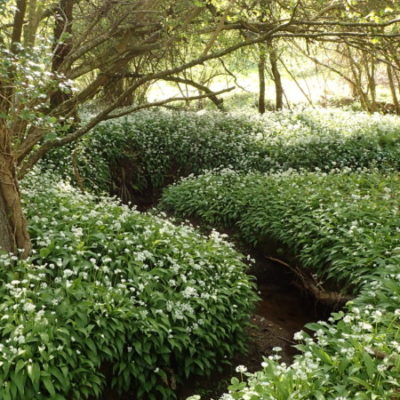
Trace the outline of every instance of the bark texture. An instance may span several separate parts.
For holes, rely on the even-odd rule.
[[[31,243],[27,228],[26,221],[22,210],[20,194],[16,174],[14,158],[11,152],[6,126],[3,123],[0,127],[0,225],[0,249],[17,254],[18,254],[18,249],[22,249],[21,257],[27,257],[31,249]]]
[[[276,50],[271,43],[269,46],[269,55],[272,75],[275,86],[276,98],[276,110],[281,110],[283,107],[283,92],[284,94],[281,76],[278,66],[278,55]]]

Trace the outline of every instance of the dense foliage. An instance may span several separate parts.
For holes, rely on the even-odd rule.
[[[268,176],[257,174],[241,175],[230,170],[218,175],[209,173],[197,178],[188,178],[178,185],[167,190],[163,198],[164,207],[183,217],[195,216],[210,224],[236,228],[244,239],[256,243],[268,237],[281,241],[297,254],[304,266],[309,267],[321,278],[329,277],[349,289],[356,287],[359,294],[355,301],[349,303],[346,313],[333,314],[328,323],[323,322],[309,325],[316,333],[316,338],[311,338],[304,333],[296,334],[302,353],[291,366],[277,363],[279,356],[272,356],[265,360],[262,371],[248,375],[248,384],[233,379],[230,395],[225,395],[225,399],[365,399],[392,399],[397,397],[400,386],[400,341],[399,337],[400,317],[400,243],[399,198],[400,180],[397,174],[383,175],[372,171],[356,172],[309,173],[302,175],[294,173],[284,173]]]
[[[351,93],[350,102],[369,112],[400,113],[399,2],[395,0],[291,0],[287,1],[245,0],[94,0],[0,0],[0,280],[0,400],[74,400],[99,398],[106,391],[126,392],[136,399],[174,399],[176,386],[189,377],[207,374],[245,347],[245,329],[256,300],[252,278],[245,274],[246,265],[240,255],[215,232],[206,238],[189,227],[177,227],[164,216],[143,215],[122,204],[136,203],[141,209],[155,204],[163,188],[183,177],[219,171],[221,175],[206,174],[197,181],[190,178],[182,187],[165,195],[164,206],[172,210],[187,196],[191,201],[181,207],[181,215],[197,215],[214,225],[235,226],[248,242],[257,243],[269,234],[284,243],[322,280],[334,281],[359,296],[345,315],[335,314],[329,324],[317,324],[317,340],[302,337],[303,353],[291,368],[275,363],[277,356],[265,361],[265,371],[250,377],[248,385],[234,380],[229,398],[349,397],[357,399],[399,397],[398,292],[398,213],[396,204],[400,161],[400,122],[393,118],[318,111],[268,114],[264,117],[208,113],[143,112],[125,119],[118,119],[144,109],[162,106],[189,110],[191,100],[202,110],[209,101],[222,112],[232,105],[220,96],[235,89],[236,100],[265,112],[268,81],[275,86],[275,100],[268,109],[280,110],[303,97],[310,105],[329,101],[330,81],[335,74],[347,86],[338,92],[338,105],[348,102],[340,94]],[[349,173],[343,178],[334,174],[343,169],[375,168],[375,173]],[[119,196],[121,202],[103,196],[103,192]],[[82,192],[66,183],[73,179]],[[36,177],[34,168],[44,167]]]
[[[285,245],[323,283],[329,281],[358,296],[344,311],[332,315],[329,321],[310,325],[317,335],[311,339],[305,332],[296,335],[302,352],[291,366],[279,363],[278,353],[264,360],[262,372],[247,375],[247,383],[234,379],[225,399],[391,399],[400,391],[399,287],[400,227],[399,214],[399,121],[391,117],[322,110],[311,112],[275,113],[262,118],[253,116],[162,112],[142,112],[133,117],[100,125],[75,149],[80,173],[90,187],[110,191],[115,178],[126,172],[125,185],[131,185],[136,194],[157,191],[180,176],[191,175],[165,191],[161,206],[183,218],[196,217],[211,226],[234,229],[251,245],[271,238]],[[8,400],[85,398],[102,393],[108,379],[119,392],[130,390],[139,398],[174,398],[174,387],[190,376],[207,374],[228,357],[244,349],[245,337],[243,330],[256,299],[251,281],[238,254],[215,233],[206,239],[188,227],[177,227],[164,218],[141,214],[108,198],[82,193],[52,175],[31,175],[23,184],[23,195],[35,251],[27,261],[18,261],[16,257],[2,256],[1,287],[0,352],[0,398]],[[70,177],[74,166],[68,151],[58,152],[46,161]]]
[[[157,193],[161,188],[183,176],[200,173],[205,170],[219,168],[230,168],[243,171],[255,170],[262,172],[292,169],[320,169],[326,171],[335,168],[375,167],[381,169],[400,168],[400,123],[395,117],[338,111],[313,110],[304,112],[292,112],[270,113],[262,117],[238,114],[155,112],[142,112],[125,119],[103,123],[91,132],[79,146],[76,153],[80,173],[88,187],[97,187],[105,191],[121,194],[113,185],[119,186],[139,195]],[[60,172],[72,176],[70,156],[71,148],[53,154],[51,158],[58,166]]]
[[[227,116],[223,114],[212,113],[204,115],[194,113],[160,112],[139,112],[130,117],[103,123],[93,130],[78,147],[77,154],[81,174],[89,187],[96,187],[109,192],[123,174],[127,174],[125,183],[138,193],[157,191],[178,178],[193,173],[199,174],[205,169],[231,166],[236,169],[245,169],[262,168],[258,164],[265,154],[258,154],[262,150],[254,139],[255,135],[260,132],[260,127],[254,124],[252,120],[238,116]],[[61,173],[66,173],[72,164],[68,160],[71,149],[63,149],[61,156],[59,151],[50,158],[56,162],[61,159],[62,164],[58,165]]]
[[[269,237],[276,239],[291,249],[299,258],[303,266],[311,268],[321,278],[331,278],[345,286],[361,285],[366,276],[373,274],[400,245],[400,220],[397,194],[400,189],[400,181],[396,174],[386,176],[376,173],[356,173],[348,172],[324,174],[309,173],[305,174],[287,173],[272,175],[253,174],[243,175],[227,170],[220,174],[206,174],[198,178],[188,178],[178,185],[167,189],[164,194],[162,202],[164,207],[183,217],[195,216],[212,225],[239,229],[241,238],[252,244],[259,243]]]
[[[66,183],[55,184],[56,176],[30,176],[24,188],[25,209],[31,222],[30,227],[35,253],[26,261],[17,261],[16,257],[1,256],[1,273],[0,365],[0,399],[80,399],[99,395],[104,388],[107,370],[113,385],[120,391],[132,390],[141,398],[174,398],[174,387],[188,376],[205,374],[226,358],[244,348],[244,329],[256,298],[250,278],[244,272],[246,267],[238,254],[214,232],[209,238],[203,237],[190,228],[176,226],[166,220],[141,214],[106,198],[97,199],[87,194],[81,194]]]
[[[367,282],[360,296],[348,306],[346,313],[334,313],[328,322],[307,325],[316,332],[313,339],[303,332],[295,333],[295,337],[301,344],[297,346],[302,352],[289,367],[279,361],[279,355],[273,355],[264,360],[261,371],[254,374],[246,374],[247,383],[232,378],[230,393],[223,396],[223,400],[258,400],[263,399],[286,400],[290,399],[319,400],[368,400],[372,399],[389,400],[398,398],[400,387],[400,343],[399,336],[400,314],[400,286],[399,261],[398,257],[389,259],[385,273],[376,280]],[[395,260],[395,265],[391,264]]]

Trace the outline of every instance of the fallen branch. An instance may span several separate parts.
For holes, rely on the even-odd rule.
[[[295,285],[302,289],[304,289],[308,292],[319,302],[335,309],[345,305],[349,301],[353,299],[352,296],[336,292],[327,291],[319,284],[315,280],[310,274],[302,270],[297,267],[294,267],[284,261],[274,257],[265,256],[266,259],[281,265],[289,269],[298,278],[300,282],[295,282]]]
[[[218,98],[216,95],[216,93],[206,86],[194,81],[190,79],[172,76],[167,77],[163,78],[164,81],[169,81],[174,82],[179,84],[179,83],[191,86],[203,92],[208,95],[209,99],[216,105],[216,107],[222,111],[224,111],[223,102],[223,100]],[[235,89],[232,86],[231,90]]]

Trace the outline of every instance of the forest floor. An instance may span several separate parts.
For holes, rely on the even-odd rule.
[[[251,327],[247,329],[249,341],[248,350],[245,354],[238,354],[231,359],[229,365],[219,372],[215,371],[207,377],[192,377],[177,390],[178,399],[183,400],[192,395],[200,395],[202,400],[217,400],[227,389],[233,376],[240,378],[240,373],[236,372],[236,367],[240,365],[245,366],[250,373],[260,370],[264,358],[274,354],[280,354],[282,361],[288,364],[292,362],[297,351],[294,347],[293,334],[303,329],[305,324],[327,318],[330,311],[319,305],[297,287],[293,285],[292,277],[286,270],[262,257],[255,255],[256,261],[255,271],[260,299],[254,313],[251,318]],[[109,387],[102,396],[102,400],[130,400],[134,398],[132,394],[118,395]],[[278,352],[272,350],[279,346],[282,350]]]

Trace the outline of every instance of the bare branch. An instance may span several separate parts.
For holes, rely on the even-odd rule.
[[[189,101],[202,99],[206,98],[210,98],[211,96],[215,96],[232,91],[236,87],[229,87],[231,88],[224,89],[216,92],[212,92],[212,94],[206,93],[208,94],[193,96],[186,96],[169,98],[161,101],[149,103],[139,106],[131,107],[123,111],[116,113],[110,114],[105,120],[113,119],[145,109],[162,106],[169,103],[179,101]]]
[[[298,20],[292,22],[292,25],[296,25],[317,26],[331,26],[354,27],[374,27],[378,28],[387,27],[394,24],[400,23],[400,17],[386,22],[380,23],[366,23],[360,22],[356,23],[352,22],[330,21],[306,21]]]
[[[312,38],[316,39],[326,37],[357,37],[370,38],[370,39],[379,37],[384,38],[399,38],[400,34],[395,34],[373,33],[353,32],[323,32],[309,33],[303,32],[305,33],[280,33],[273,35],[273,38]]]
[[[218,36],[221,32],[222,31],[227,17],[229,12],[229,5],[225,10],[223,15],[221,16],[219,21],[214,32],[212,34],[210,39],[205,48],[203,52],[203,56],[207,55],[209,51],[212,47]],[[230,0],[231,3],[232,0]]]
[[[244,87],[239,84],[238,81],[237,77],[233,74],[233,72],[229,70],[224,61],[221,57],[219,60],[224,70],[228,75],[232,77],[235,84],[235,85],[243,91],[250,93],[252,92],[248,90]]]
[[[191,86],[199,90],[204,92],[208,95],[210,99],[216,106],[216,107],[222,111],[224,110],[224,109],[222,104],[224,100],[218,99],[216,92],[214,92],[206,86],[194,81],[190,79],[170,76],[171,77],[167,77],[163,78],[163,80],[168,81],[179,83],[180,83]],[[233,89],[235,88],[231,88],[231,90]]]

